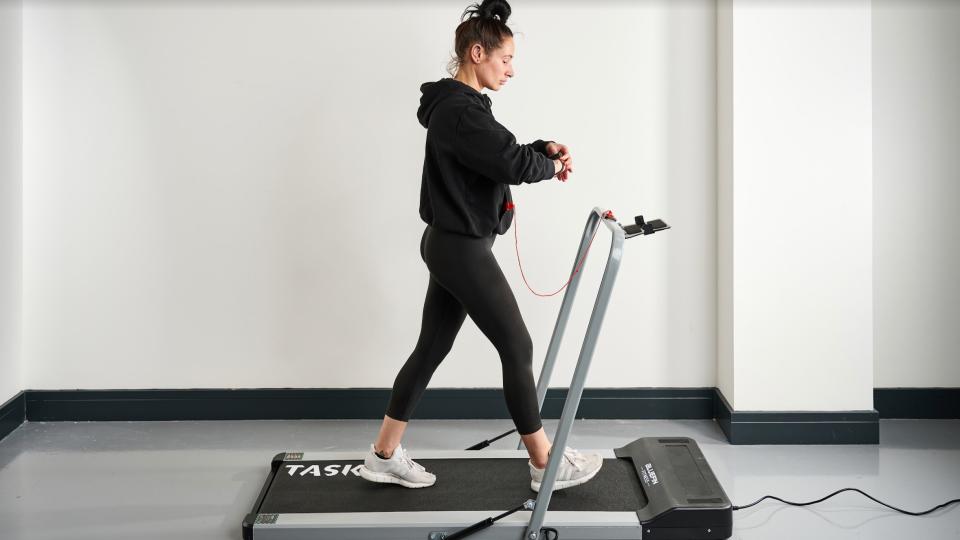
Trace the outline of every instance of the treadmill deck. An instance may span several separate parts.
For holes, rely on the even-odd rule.
[[[526,456],[510,458],[490,458],[479,451],[476,458],[432,459],[413,458],[438,477],[436,483],[431,487],[413,489],[394,484],[379,484],[364,479],[356,472],[363,460],[339,460],[284,461],[277,472],[275,479],[260,508],[259,513],[415,512],[420,511],[488,511],[495,514],[520,505],[526,500],[536,498],[537,494],[530,486],[531,479]],[[647,504],[630,460],[612,456],[605,460],[598,474],[586,483],[554,492],[550,504],[550,510],[588,511],[620,511],[633,512]]]

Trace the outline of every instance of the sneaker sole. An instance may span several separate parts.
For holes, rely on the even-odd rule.
[[[433,485],[435,481],[430,483],[419,483],[411,482],[392,474],[386,473],[379,473],[371,471],[364,466],[359,466],[358,471],[359,475],[365,479],[373,482],[382,483],[389,483],[398,484],[408,488],[420,488],[429,487]]]
[[[595,477],[602,467],[602,461],[601,466],[589,474],[583,477],[575,479],[563,481],[555,481],[553,491],[555,491],[579,485],[585,483]],[[538,493],[542,483],[531,479],[531,489]]]

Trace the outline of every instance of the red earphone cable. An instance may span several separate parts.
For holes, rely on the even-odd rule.
[[[568,286],[574,277],[580,270],[588,254],[597,233],[596,228],[592,237],[586,251],[567,281],[561,288],[554,292],[549,294],[544,294],[538,293],[532,289],[523,271],[519,250],[518,229],[517,222],[517,216],[514,204],[508,203],[507,208],[514,211],[514,220],[513,218],[515,237],[515,244],[518,266],[524,281],[528,289],[535,295],[543,297],[548,297],[556,295]]]

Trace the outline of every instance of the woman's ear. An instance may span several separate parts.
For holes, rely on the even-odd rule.
[[[477,64],[481,63],[483,56],[483,47],[479,43],[475,43],[471,48],[471,59]]]

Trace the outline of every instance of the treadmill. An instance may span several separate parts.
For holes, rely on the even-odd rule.
[[[730,502],[694,439],[673,437],[643,437],[617,449],[591,450],[605,459],[598,475],[584,484],[552,492],[563,452],[551,452],[539,493],[531,490],[527,453],[520,442],[517,450],[476,451],[517,430],[513,430],[463,451],[419,451],[416,460],[438,478],[433,486],[414,490],[395,484],[372,483],[359,476],[363,452],[282,452],[273,457],[265,483],[242,525],[243,540],[456,540],[469,537],[473,540],[617,540],[640,539],[690,540],[726,539],[732,535],[732,511]],[[612,232],[611,249],[552,447],[564,448],[578,408],[595,345],[621,260],[624,240],[670,228],[660,219],[647,222],[639,215],[632,225],[622,226],[610,211],[593,208],[586,225],[537,386],[537,394],[541,409],[581,275],[577,270],[584,261],[601,222]]]

